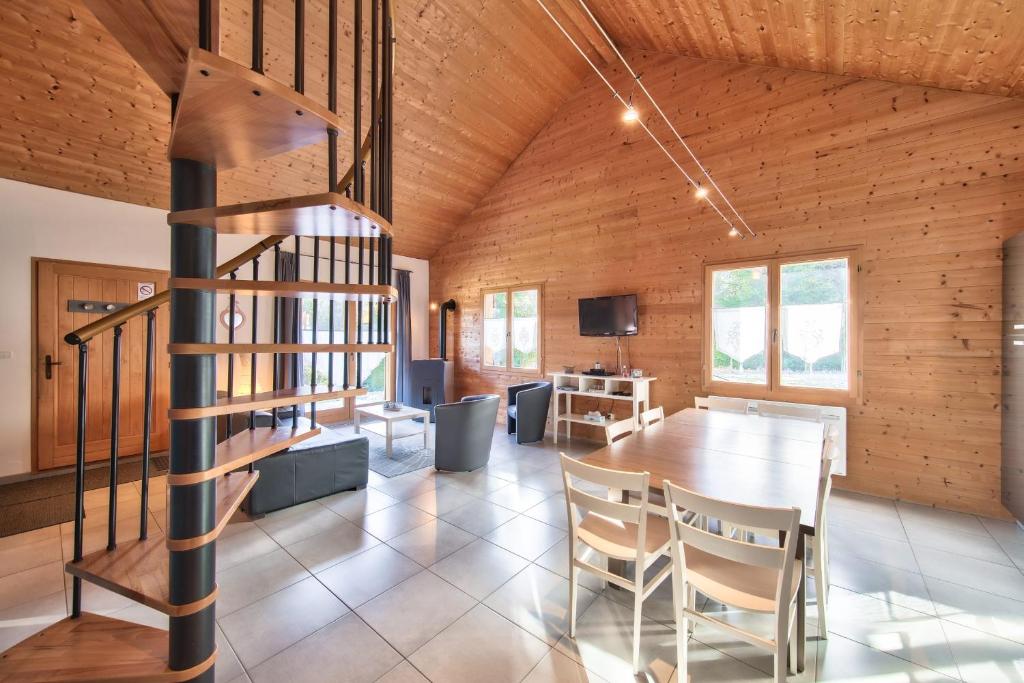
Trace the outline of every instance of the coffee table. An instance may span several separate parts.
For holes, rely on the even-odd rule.
[[[386,438],[386,454],[388,458],[392,457],[394,439],[418,436],[420,432],[395,435],[392,425],[396,422],[418,418],[423,418],[423,428],[422,432],[424,448],[428,448],[428,427],[430,412],[425,410],[404,406],[398,411],[384,410],[382,403],[368,406],[356,407],[354,417],[354,429],[356,433],[360,433],[361,428]],[[361,418],[373,418],[383,422],[362,423]]]

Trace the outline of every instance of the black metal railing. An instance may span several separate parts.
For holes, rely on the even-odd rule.
[[[64,339],[78,349],[74,538],[74,562],[83,560],[84,506],[90,342],[109,329],[113,333],[112,354],[107,551],[117,549],[118,462],[121,449],[122,347],[126,322],[145,314],[145,361],[142,426],[139,539],[149,538],[149,495],[155,385],[157,306],[171,300],[171,340],[200,341],[204,333],[182,328],[186,306],[193,319],[212,313],[202,295],[171,299],[169,292],[161,292],[148,303],[140,302],[68,334]],[[392,129],[394,33],[391,0],[371,0],[370,90],[369,127],[363,139],[363,2],[355,2],[353,21],[353,142],[351,167],[339,181],[338,129],[327,128],[327,181],[330,192],[344,192],[347,197],[370,208],[390,223],[392,216]],[[392,285],[392,237],[382,234],[375,237],[344,237],[343,258],[338,260],[338,238],[328,238],[329,283]],[[342,344],[390,344],[389,305],[381,300],[340,304],[341,324],[336,331],[338,308],[332,296],[328,313],[328,343],[335,346],[340,331]],[[171,669],[194,667],[212,632],[212,609],[199,614],[170,619]],[[240,267],[250,263],[252,280],[259,280],[261,255],[273,256],[273,280],[281,280],[282,237],[267,238],[215,270],[215,276],[238,280]],[[212,571],[213,552],[185,557],[198,551],[171,551],[171,596],[193,595],[204,590],[198,578],[185,588],[174,586],[175,580],[193,570],[205,576]],[[328,0],[328,109],[338,112],[338,2]],[[181,253],[213,263],[205,228],[173,225],[172,242]],[[342,353],[341,388],[354,386],[363,387],[361,354],[347,349],[339,352],[327,351],[327,385],[336,387],[335,354]],[[305,92],[305,1],[295,0],[294,91]],[[214,381],[200,363],[171,363],[171,381],[188,385],[188,400],[201,401],[201,382]],[[303,302],[299,296],[273,302],[273,342],[281,343],[284,305],[294,306],[292,343],[302,345]],[[186,472],[212,457],[207,444],[186,459],[182,452],[204,431],[191,430],[179,446],[171,445],[171,472]],[[264,9],[262,0],[252,0],[252,71],[264,73]],[[283,389],[285,363],[290,362],[293,385],[304,384],[301,346],[293,347],[289,360],[273,351],[273,389]],[[248,386],[252,395],[258,390],[259,296],[252,295]],[[199,47],[212,49],[216,27],[211,0],[199,0]],[[214,167],[182,167],[193,162],[174,160],[182,179],[202,185],[215,177]],[[241,309],[235,292],[228,296],[227,343],[236,344],[236,311]],[[321,282],[322,237],[312,237],[312,282]],[[228,397],[236,395],[235,351],[229,347],[226,359]],[[304,239],[294,236],[294,280],[301,279]],[[210,488],[195,483],[196,493],[168,498],[168,503],[205,500]],[[82,579],[73,577],[72,617],[81,615]],[[311,304],[313,345],[318,343],[320,303],[315,296]],[[318,360],[325,357],[312,350],[310,386],[316,389]],[[197,521],[176,527],[201,529],[208,523],[208,515],[193,515]],[[225,415],[225,433],[230,439],[236,429],[232,415]],[[257,428],[257,411],[248,410],[247,428]],[[317,402],[310,403],[310,425],[318,424]],[[299,408],[292,405],[292,427],[298,427]],[[182,276],[181,263],[172,267],[172,276]],[[270,425],[278,426],[278,410],[275,406]],[[172,169],[172,211],[176,180]],[[184,271],[202,269],[185,264]],[[201,200],[186,196],[185,203]],[[339,260],[345,270],[336,272]]]

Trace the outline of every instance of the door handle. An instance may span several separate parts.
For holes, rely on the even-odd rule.
[[[44,358],[45,372],[45,378],[48,380],[52,379],[52,370],[53,366],[64,364],[58,361],[53,361],[52,356],[48,354]]]

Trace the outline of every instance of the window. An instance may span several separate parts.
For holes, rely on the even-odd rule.
[[[785,400],[799,400],[817,392],[835,400],[840,395],[857,395],[857,344],[855,312],[856,252],[848,251],[708,266],[706,276],[705,386],[716,391]]]
[[[331,307],[334,306],[334,316],[333,320],[335,341],[340,343],[343,336],[344,322],[344,303],[324,298],[317,298],[317,333],[316,342],[327,343],[330,338]],[[332,379],[336,386],[342,384],[344,363],[344,354],[317,353],[315,375],[317,386],[327,387]],[[302,343],[313,343],[313,298],[302,299],[303,310],[302,319]],[[312,385],[314,376],[313,359],[314,353],[302,353],[303,385]],[[318,408],[325,410],[345,407],[345,398],[318,402]]]
[[[380,352],[367,352],[361,354],[359,373],[362,387],[366,389],[367,393],[361,396],[356,397],[356,404],[378,403],[386,400],[386,390],[388,379],[388,354]],[[364,304],[358,309],[361,309],[361,339],[365,342],[371,339],[371,305]],[[376,327],[376,318],[373,318],[373,326]]]
[[[485,291],[483,295],[483,321],[481,359],[482,365],[485,369],[510,371],[527,374],[540,374],[542,367],[542,289],[538,284],[513,288],[505,288]]]

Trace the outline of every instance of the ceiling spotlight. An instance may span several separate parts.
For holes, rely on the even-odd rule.
[[[638,112],[632,105],[628,105],[623,115],[623,121],[629,123],[637,121],[640,117]]]
[[[738,237],[740,234],[739,230],[734,226],[731,226],[728,234],[729,234],[730,237]]]
[[[709,190],[705,187],[698,185],[694,195],[699,199],[705,199],[709,194]],[[735,228],[732,229],[735,230]]]

